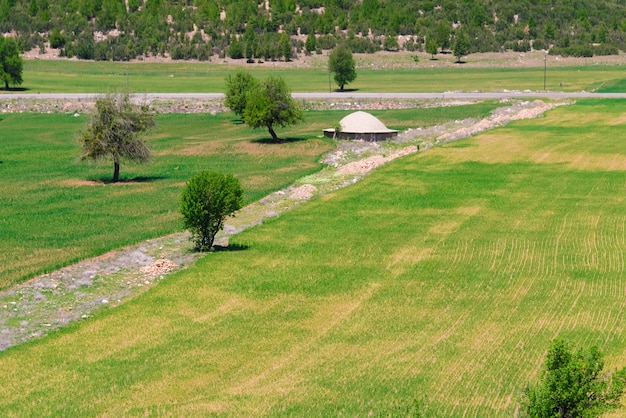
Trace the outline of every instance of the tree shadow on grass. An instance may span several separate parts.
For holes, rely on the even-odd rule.
[[[343,93],[356,92],[360,90],[357,88],[344,88],[344,90],[336,89],[332,91],[334,92],[339,93]]]
[[[2,88],[1,87],[0,91],[11,92],[23,92],[30,91],[30,88],[22,87],[9,87],[8,89]]]
[[[267,138],[255,139],[251,141],[253,143],[271,145],[278,145],[288,143],[298,142],[303,141],[305,141],[309,138],[303,137],[296,137],[280,138],[278,142],[274,140],[270,137],[265,137]]]
[[[214,245],[213,247],[213,251],[216,252],[232,252],[245,251],[249,249],[249,246],[247,245],[231,243],[225,246],[219,245]]]
[[[113,182],[112,177],[110,176],[101,176],[97,177],[90,177],[88,180],[105,184],[125,184],[148,183],[166,179],[169,177],[163,176],[140,176],[124,178],[120,178],[117,182]]]

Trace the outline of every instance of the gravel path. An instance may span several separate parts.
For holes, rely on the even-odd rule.
[[[97,309],[107,305],[118,305],[146,291],[171,273],[188,267],[204,254],[194,253],[187,233],[181,232],[104,254],[98,257],[80,262],[52,273],[40,276],[0,293],[0,351],[31,339],[41,337],[71,322],[85,320]],[[217,235],[216,245],[227,246],[229,237],[302,204],[311,198],[353,184],[373,169],[394,159],[503,125],[513,120],[536,117],[553,107],[564,103],[546,103],[538,101],[513,101],[495,111],[488,117],[482,120],[471,119],[452,122],[430,128],[408,130],[392,140],[379,143],[359,141],[339,141],[336,149],[322,160],[329,166],[318,173],[305,177],[286,189],[274,193],[240,210],[236,217],[229,219],[223,231]]]

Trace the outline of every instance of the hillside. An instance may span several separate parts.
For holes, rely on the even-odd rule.
[[[602,0],[439,0],[264,0],[195,0],[191,1],[103,0],[80,1],[74,0],[5,0],[0,3],[0,33],[16,36],[23,51],[38,47],[42,52],[49,48],[58,49],[63,56],[91,59],[120,61],[149,56],[166,56],[176,59],[208,60],[214,56],[253,60],[288,60],[299,54],[314,53],[333,48],[337,42],[346,41],[354,52],[374,52],[382,49],[391,51],[402,50],[441,53],[453,49],[455,37],[462,31],[471,39],[470,52],[484,52],[508,50],[522,51],[550,49],[551,54],[582,56],[615,54],[626,47],[626,13],[623,2]]]

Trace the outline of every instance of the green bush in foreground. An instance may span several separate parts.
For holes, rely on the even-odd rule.
[[[241,208],[243,191],[238,180],[233,176],[214,172],[204,171],[191,178],[182,193],[181,202],[181,212],[184,218],[184,227],[190,231],[197,250],[206,252],[212,248],[216,233],[223,228],[225,218]]]
[[[626,377],[626,369],[622,369],[610,378],[601,372],[604,366],[603,356],[596,347],[591,347],[587,352],[580,350],[573,352],[567,343],[560,339],[556,339],[548,351],[543,377],[539,385],[526,389],[523,409],[526,416],[539,418],[546,417],[596,417],[620,405],[620,399],[625,389]]]

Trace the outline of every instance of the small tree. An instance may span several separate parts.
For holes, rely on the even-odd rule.
[[[283,79],[279,77],[269,77],[260,83],[248,93],[246,100],[246,104],[243,115],[244,122],[253,128],[266,127],[275,142],[281,142],[274,130],[275,125],[282,127],[298,123],[304,119],[304,114],[300,106],[292,99],[290,91]]]
[[[285,31],[280,36],[278,46],[279,54],[283,56],[285,61],[286,62],[290,61],[292,57],[292,44],[290,38]]]
[[[595,346],[587,352],[580,350],[573,353],[567,342],[557,338],[549,349],[542,377],[539,385],[527,388],[524,393],[525,397],[522,403],[522,410],[525,415],[531,417],[558,417],[562,418],[575,417],[596,417],[607,411],[618,407],[625,388],[626,378],[626,369],[621,370],[610,377],[602,373],[604,362],[601,354]]]
[[[81,132],[80,141],[83,146],[83,153],[81,159],[99,160],[105,158],[112,158],[114,163],[113,182],[117,182],[119,178],[120,164],[122,159],[127,159],[136,162],[144,162],[150,159],[150,151],[142,137],[154,124],[153,114],[147,105],[136,105],[132,103],[128,94],[116,95],[111,95],[98,98],[95,104],[95,113],[86,129]]]
[[[233,38],[230,44],[229,49],[229,57],[232,59],[239,59],[243,58],[244,54],[244,48],[242,44],[238,39],[234,38]]]
[[[223,229],[225,219],[241,208],[243,191],[238,180],[234,176],[208,171],[203,171],[192,178],[187,184],[182,193],[181,200],[181,212],[183,216],[184,227],[192,233],[192,238],[198,251],[207,251],[212,248],[216,234]]]
[[[431,60],[434,60],[436,55],[438,51],[438,48],[436,39],[432,37],[429,37],[426,42],[426,52],[430,54],[431,54]]]
[[[226,91],[224,104],[228,107],[235,113],[241,117],[243,117],[244,110],[246,106],[247,98],[248,93],[255,88],[258,82],[252,75],[244,71],[239,71],[233,75],[229,74],[226,78]]]
[[[311,53],[315,51],[317,46],[316,44],[316,40],[315,33],[311,32],[307,35],[307,36],[305,44],[305,48],[307,52]]]
[[[345,85],[355,80],[357,75],[355,68],[355,61],[349,48],[343,44],[340,44],[333,50],[329,56],[329,71],[334,73],[334,79],[339,86],[341,91],[343,91]]]
[[[454,55],[457,59],[457,63],[461,63],[461,58],[469,53],[470,49],[470,40],[469,36],[465,30],[459,30],[455,35],[453,50]]]
[[[451,26],[449,22],[443,21],[438,21],[435,31],[435,37],[438,45],[441,49],[442,52],[450,47],[450,42]]]
[[[0,82],[4,82],[5,89],[9,90],[10,85],[21,85],[23,81],[22,77],[23,69],[23,61],[19,54],[19,49],[17,43],[13,38],[0,36]]]

